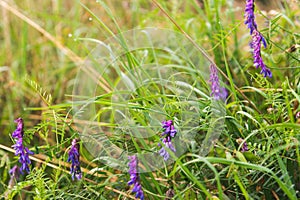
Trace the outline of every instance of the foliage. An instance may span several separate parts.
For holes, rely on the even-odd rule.
[[[80,145],[82,180],[72,181],[67,161],[72,139],[80,137],[84,130],[77,128],[76,123],[89,124],[77,119],[74,113],[74,97],[79,102],[88,96],[74,96],[74,87],[82,84],[77,74],[87,60],[99,56],[93,53],[102,42],[116,34],[122,37],[125,31],[135,28],[157,27],[173,30],[194,41],[193,47],[201,56],[203,52],[194,45],[200,45],[220,69],[220,76],[228,92],[222,125],[226,126],[206,156],[201,154],[201,144],[214,118],[209,89],[210,85],[201,70],[185,57],[176,56],[176,52],[167,49],[128,52],[117,59],[112,56],[108,61],[115,70],[103,69],[102,80],[92,72],[89,78],[96,76],[99,84],[90,90],[100,95],[91,97],[97,111],[91,120],[99,123],[105,135],[109,134],[109,142],[129,152],[149,152],[159,150],[158,144],[163,145],[160,139],[163,130],[160,126],[161,121],[172,119],[180,138],[191,139],[184,136],[193,132],[194,139],[189,141],[185,152],[178,157],[170,150],[170,155],[176,161],[157,170],[141,173],[139,178],[146,199],[300,199],[300,181],[300,119],[295,116],[300,110],[300,41],[299,26],[300,5],[298,1],[273,1],[269,5],[257,0],[255,14],[260,31],[268,45],[261,53],[264,62],[272,72],[272,78],[264,78],[254,66],[249,44],[251,38],[243,19],[245,2],[232,0],[150,1],[143,0],[121,1],[114,0],[80,1],[0,1],[1,14],[0,31],[1,45],[0,58],[0,134],[0,194],[4,199],[135,199],[127,183],[130,179],[128,172],[103,164],[119,164],[119,160],[108,157],[95,156],[88,148],[84,139]],[[25,124],[25,143],[34,154],[31,158],[33,165],[29,174],[20,175],[18,180],[10,180],[9,171],[18,161],[11,146],[15,143],[11,135],[15,128],[14,118],[22,117]],[[135,124],[143,126],[152,136],[144,140],[139,140],[126,133],[130,124],[122,124],[113,113],[114,109],[123,111],[127,109]],[[173,84],[171,88],[154,81],[138,89],[123,101],[110,101],[115,97],[121,98],[124,94],[117,90],[125,79],[128,85],[142,82],[154,75]],[[242,153],[241,141],[246,142],[249,150]],[[196,112],[189,106],[188,101],[196,101]],[[150,112],[155,109],[161,111],[155,118]],[[182,77],[180,87],[175,80],[178,75]],[[157,71],[149,73],[145,68],[149,67]],[[159,68],[171,73],[158,73]],[[127,170],[127,162],[120,166]],[[127,78],[120,78],[124,71]],[[146,73],[141,77],[135,72]]]

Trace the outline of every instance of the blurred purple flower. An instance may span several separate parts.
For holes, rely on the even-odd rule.
[[[12,137],[17,138],[22,138],[24,134],[24,124],[22,118],[19,118],[17,119],[13,122],[17,123],[17,127],[15,131],[12,133]]]
[[[166,136],[163,138],[161,138],[161,140],[164,145],[160,150],[159,153],[164,159],[165,161],[169,159],[170,156],[168,151],[165,148],[165,147],[170,149],[171,151],[176,152],[176,150],[174,146],[173,145],[171,140],[176,136],[177,131],[174,127],[172,119],[167,121],[163,121],[162,124],[163,129],[164,127],[164,133],[163,131],[162,136]],[[158,145],[161,146],[160,142]]]
[[[166,135],[170,135],[171,137],[175,137],[175,136],[177,132],[178,131],[174,128],[173,121],[171,120],[167,120],[169,121],[163,121],[162,123],[162,127],[165,129],[163,133],[162,132],[162,136]]]
[[[132,185],[134,186],[132,190],[132,192],[135,192],[136,194],[135,198],[140,198],[142,200],[144,199],[144,195],[141,184],[140,183],[140,178],[138,172],[138,161],[137,156],[133,155],[128,157],[129,159],[130,160],[128,165],[129,167],[130,181],[129,180],[128,185]]]
[[[300,111],[296,113],[296,117],[297,119],[300,118]]]
[[[245,152],[249,150],[248,147],[248,146],[246,142],[247,141],[241,138],[239,138],[235,141],[239,144],[242,144],[241,151],[241,152]]]
[[[77,139],[73,139],[71,147],[68,153],[68,158],[67,162],[71,162],[71,167],[70,172],[72,176],[72,180],[76,179],[75,178],[76,176],[77,180],[80,180],[82,178],[82,174],[80,166],[80,161],[79,144],[78,145],[79,140]]]
[[[15,155],[18,156],[19,156],[19,162],[22,165],[20,169],[19,169],[22,174],[23,174],[23,171],[26,171],[28,174],[30,171],[29,166],[31,163],[30,159],[29,158],[29,154],[35,154],[26,147],[24,147],[23,142],[24,129],[23,131],[24,126],[22,118],[19,118],[14,121],[17,123],[17,129],[12,133],[12,137],[16,139],[16,144],[12,145],[12,146],[15,150]]]
[[[246,144],[246,140],[243,144],[242,149],[241,147],[241,152],[244,152],[249,150],[248,147],[247,142]]]
[[[166,194],[166,198],[163,200],[169,200],[173,199],[173,198],[175,195],[175,191],[171,188],[167,190]]]
[[[218,75],[218,71],[215,65],[211,64],[210,67],[210,77],[209,81],[211,84],[211,97],[212,97],[216,100],[220,100],[221,98],[224,102],[225,101],[228,95],[228,91],[223,86],[221,89]]]
[[[252,41],[249,46],[253,49],[253,57],[254,61],[253,62],[255,67],[257,68],[261,67],[261,72],[259,72],[265,76],[263,77],[272,77],[272,74],[269,68],[267,68],[262,59],[261,54],[261,43],[263,43],[265,49],[267,45],[265,40],[261,33],[257,30],[257,25],[255,21],[254,8],[254,0],[246,0],[245,17],[245,23],[250,30],[250,34],[252,37]]]
[[[10,187],[10,188],[14,186],[15,183],[19,176],[19,171],[20,171],[18,166],[16,165],[9,170],[10,178],[8,186]]]
[[[10,173],[11,178],[17,178],[18,176],[18,167],[16,164],[14,167],[9,170],[9,175]]]

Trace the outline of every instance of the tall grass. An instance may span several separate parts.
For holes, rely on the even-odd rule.
[[[256,14],[261,32],[267,40],[268,46],[262,53],[264,61],[274,74],[272,78],[263,78],[254,66],[249,46],[250,37],[243,20],[244,1],[205,0],[201,1],[144,1],[57,1],[4,1],[0,0],[1,19],[0,24],[0,84],[1,88],[0,111],[0,156],[0,194],[4,199],[135,199],[127,183],[129,179],[126,154],[155,152],[160,147],[161,121],[172,119],[179,133],[176,145],[183,145],[184,149],[175,153],[169,152],[174,162],[164,165],[157,155],[151,164],[163,164],[161,168],[150,169],[140,157],[141,183],[146,199],[300,199],[300,158],[299,147],[300,119],[295,116],[300,110],[300,96],[299,3],[291,1],[276,4],[272,9],[257,1]],[[224,110],[224,115],[217,120],[223,120],[221,132],[204,155],[202,144],[214,121],[208,78],[210,62],[215,62],[220,71],[220,77],[229,93]],[[33,163],[30,174],[21,175],[17,180],[10,180],[9,171],[18,161],[14,155],[12,133],[16,126],[12,121],[21,116],[25,123],[25,138],[30,148],[35,154],[30,157]],[[164,28],[181,35],[163,42],[154,38],[140,42],[126,40],[133,29],[142,30],[148,27]],[[71,140],[78,137],[82,139],[80,148],[83,179],[79,181],[72,181],[69,171],[70,163],[66,163]],[[107,153],[106,144],[114,146],[123,151]],[[247,143],[249,150],[242,153],[243,142]],[[147,138],[141,140],[136,133],[144,133]],[[121,48],[107,51],[116,44]],[[142,45],[140,49],[130,49],[135,45]],[[130,85],[139,86],[132,92]],[[102,143],[95,141],[96,136],[101,139]],[[161,48],[145,48],[157,45]],[[163,46],[174,47],[175,51]],[[162,38],[166,35],[156,35]]]

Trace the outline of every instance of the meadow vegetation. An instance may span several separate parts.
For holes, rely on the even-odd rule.
[[[300,150],[300,2],[296,0],[272,1],[257,1],[254,12],[258,30],[266,41],[266,48],[261,47],[261,57],[272,73],[271,77],[263,76],[253,63],[251,39],[244,17],[246,1],[220,0],[175,0],[171,1],[157,0],[111,0],[83,1],[0,0],[0,125],[0,198],[8,199],[135,199],[135,195],[145,199],[296,199],[300,199]],[[93,109],[98,110],[90,120],[100,126],[108,141],[124,151],[132,153],[159,152],[167,160],[172,157],[175,161],[155,170],[147,170],[140,166],[144,173],[138,173],[136,157],[130,157],[127,162],[121,164],[111,158],[118,154],[114,151],[112,156],[95,156],[88,148],[95,144],[81,137],[86,130],[84,126],[90,125],[89,121],[84,121],[74,113],[74,100],[79,104],[89,93],[96,94],[93,98]],[[170,49],[146,49],[130,52],[104,62],[100,57],[106,53],[98,49],[100,43],[115,35],[126,36],[126,31],[133,29],[141,30],[150,27],[177,32],[182,42],[193,40],[182,58]],[[205,134],[215,134],[209,132],[211,123],[214,118],[212,101],[216,100],[209,74],[211,65],[215,65],[219,71],[218,78],[227,96],[216,99],[222,101],[221,122],[214,130],[217,136],[205,155],[201,153],[201,143],[206,140]],[[26,147],[30,150],[30,172],[18,173],[11,171],[17,165],[21,166],[14,150]],[[127,124],[122,124],[118,113],[127,114],[137,130],[142,126],[151,137],[142,139],[128,133]],[[144,82],[148,77],[150,81],[147,86],[143,85],[124,99],[125,84]],[[78,76],[78,72],[87,64],[87,59],[100,68],[100,72]],[[174,148],[168,142],[173,141],[173,145],[181,144],[179,140],[189,141],[178,157]],[[24,135],[14,121],[21,117],[24,123]],[[196,52],[204,60],[198,61],[186,58]],[[94,86],[87,85],[92,78],[96,77]],[[104,67],[101,63],[109,63],[113,70]],[[153,77],[171,84],[155,82]],[[170,34],[171,46],[181,41],[173,41]],[[122,46],[126,49],[126,41],[121,40]],[[192,139],[184,135],[192,132]],[[90,135],[94,134],[94,129],[90,128]],[[169,150],[160,150],[168,145]],[[111,165],[121,165],[115,168]]]

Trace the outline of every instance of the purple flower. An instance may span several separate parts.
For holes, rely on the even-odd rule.
[[[178,131],[174,128],[173,121],[171,120],[167,120],[169,121],[164,121],[163,120],[162,125],[165,130],[163,134],[161,135],[163,136],[168,134],[172,137],[176,137],[175,136],[177,132]]]
[[[245,140],[241,149],[241,152],[244,152],[249,150],[248,147],[247,143],[246,142]]]
[[[20,171],[18,166],[16,164],[14,167],[9,170],[10,178],[8,186],[11,188],[15,183],[19,176],[19,171]]]
[[[68,153],[68,158],[67,162],[71,162],[71,167],[70,172],[72,176],[72,180],[76,179],[75,178],[76,176],[77,180],[80,180],[82,178],[82,174],[80,166],[80,161],[79,144],[78,145],[79,140],[77,139],[73,139],[71,147]]]
[[[15,155],[18,156],[19,156],[19,162],[22,165],[19,170],[23,175],[23,171],[26,171],[28,174],[30,171],[29,166],[31,163],[31,162],[29,158],[29,154],[35,154],[26,147],[24,147],[23,142],[24,129],[23,131],[24,126],[22,118],[19,118],[14,121],[17,123],[17,129],[12,133],[12,137],[16,139],[16,144],[12,145],[12,146],[15,150]]]
[[[164,145],[160,150],[159,153],[164,159],[165,161],[169,159],[170,156],[168,151],[164,148],[169,148],[171,151],[176,152],[176,150],[174,146],[173,145],[171,140],[176,136],[177,131],[174,127],[172,119],[167,121],[163,121],[162,124],[163,129],[164,127],[164,133],[163,131],[162,136],[166,136],[163,138],[161,138],[161,140]],[[160,143],[157,145],[161,146]]]
[[[10,168],[9,173],[11,177],[12,178],[16,178],[18,175],[18,166],[16,165],[11,169]]]
[[[17,123],[17,127],[15,131],[12,133],[12,137],[17,138],[22,138],[24,134],[24,124],[22,118],[19,118],[17,119],[13,122]]]
[[[263,43],[265,49],[267,45],[265,40],[261,33],[257,30],[257,25],[255,21],[254,8],[254,0],[246,0],[245,17],[245,23],[250,30],[250,34],[252,37],[252,41],[249,46],[253,49],[253,56],[254,62],[253,60],[254,65],[257,68],[261,67],[261,72],[259,72],[265,76],[263,77],[272,77],[272,74],[269,68],[267,68],[262,59],[261,54],[261,43]]]
[[[253,62],[255,67],[258,68],[260,67],[261,68],[261,72],[259,72],[265,76],[263,77],[269,76],[267,77],[272,77],[272,73],[271,73],[270,69],[268,69],[264,63],[262,58],[261,55],[261,43],[262,41],[264,45],[266,48],[266,43],[264,38],[261,34],[261,33],[256,30],[254,30],[252,34],[252,41],[250,45],[253,50],[253,57],[254,61]]]
[[[252,35],[253,31],[256,30],[257,30],[257,25],[255,21],[254,8],[255,7],[254,4],[254,0],[246,0],[246,4],[245,13],[244,17],[246,18],[244,23],[245,23],[250,30],[250,35]]]
[[[297,119],[300,118],[300,111],[296,113],[296,117]]]
[[[218,75],[218,71],[215,65],[211,64],[210,67],[210,77],[209,81],[211,84],[211,96],[216,100],[220,100],[221,98],[224,102],[226,100],[228,93],[226,89],[227,88],[222,87],[221,89]]]
[[[138,171],[138,161],[137,156],[133,155],[135,156],[130,156],[128,157],[129,159],[130,160],[128,165],[129,167],[130,181],[129,180],[128,185],[132,185],[134,186],[132,190],[132,192],[135,192],[136,194],[135,198],[140,198],[142,200],[144,199],[144,195],[141,184],[140,183],[140,179]]]
[[[169,189],[168,189],[166,193],[166,197],[165,200],[169,200],[173,199],[173,198],[175,195],[175,191],[171,188]]]
[[[235,141],[239,144],[242,144],[241,151],[241,152],[245,152],[249,150],[248,147],[248,146],[246,142],[247,141],[241,138],[239,138]]]

